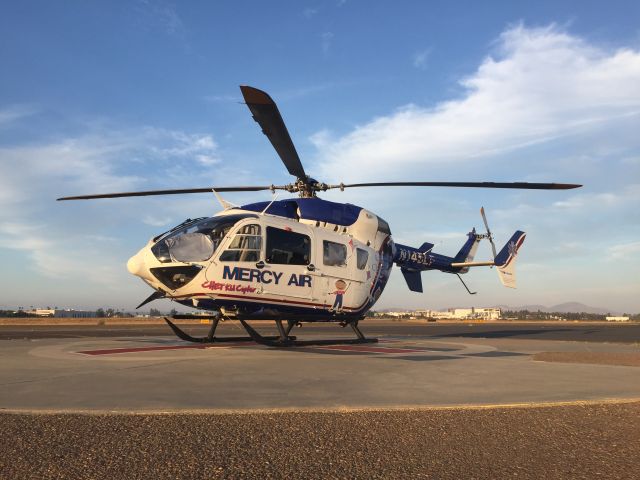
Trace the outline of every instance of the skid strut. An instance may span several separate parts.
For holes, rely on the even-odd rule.
[[[199,319],[212,319],[212,323],[209,331],[207,337],[194,337],[188,334],[172,322],[166,317],[163,318],[177,337],[185,341],[196,343],[213,343],[236,342],[251,342],[255,341],[251,336],[247,337],[216,337],[215,333],[221,317],[219,316],[198,316]],[[276,336],[272,336],[268,337],[263,337],[269,340],[276,340],[281,337]],[[295,337],[288,337],[291,338],[295,341]],[[180,318],[185,318],[185,316],[180,316]]]
[[[288,347],[319,346],[349,344],[377,343],[379,339],[373,338],[366,338],[357,326],[358,322],[354,321],[348,323],[359,338],[353,339],[337,339],[315,340],[296,340],[296,338],[288,335],[292,328],[297,322],[288,321],[287,329],[282,323],[282,320],[276,320],[276,325],[280,335],[277,337],[266,337],[261,335],[250,325],[245,320],[239,319],[240,322],[254,341],[260,344],[272,347]]]

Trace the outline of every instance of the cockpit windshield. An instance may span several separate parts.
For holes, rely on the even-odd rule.
[[[161,236],[157,242],[151,249],[156,258],[162,263],[177,262],[200,262],[208,260],[213,255],[228,232],[238,221],[247,218],[257,218],[257,215],[245,214],[205,218],[186,224],[182,227],[174,229]]]

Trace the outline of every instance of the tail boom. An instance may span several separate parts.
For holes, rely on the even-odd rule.
[[[455,257],[450,257],[432,252],[433,244],[425,243],[422,247],[416,248],[400,244],[395,244],[394,262],[399,266],[410,290],[421,293],[423,290],[420,272],[427,270],[438,270],[445,273],[462,274],[467,272],[471,267],[490,266],[496,266],[501,281],[504,286],[511,288],[516,288],[515,265],[518,251],[526,236],[525,232],[517,230],[496,256],[494,261],[473,261],[474,255],[480,240],[487,236],[476,234],[473,230],[469,235],[469,239]]]

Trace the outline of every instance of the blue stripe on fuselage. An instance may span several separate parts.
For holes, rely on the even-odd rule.
[[[396,252],[394,257],[394,261],[398,266],[417,271],[437,270],[449,273],[457,273],[463,269],[459,267],[451,267],[451,263],[457,261],[455,258],[435,253],[426,252],[412,247],[400,244],[396,244]],[[473,244],[474,239],[469,239],[467,243]],[[465,259],[468,252],[468,249],[465,254]],[[466,243],[461,252],[467,245]]]

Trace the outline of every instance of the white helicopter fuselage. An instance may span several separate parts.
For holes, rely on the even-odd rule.
[[[388,279],[393,260],[393,243],[387,224],[369,211],[352,206],[360,211],[351,225],[341,225],[304,217],[298,208],[294,218],[287,218],[240,207],[227,209],[208,219],[202,219],[152,239],[141,251],[129,260],[128,269],[158,291],[183,305],[249,319],[300,318],[309,321],[340,321],[346,318],[363,317],[379,297]],[[317,199],[306,199],[316,206],[325,207],[329,202]],[[208,232],[210,225],[217,226]]]

